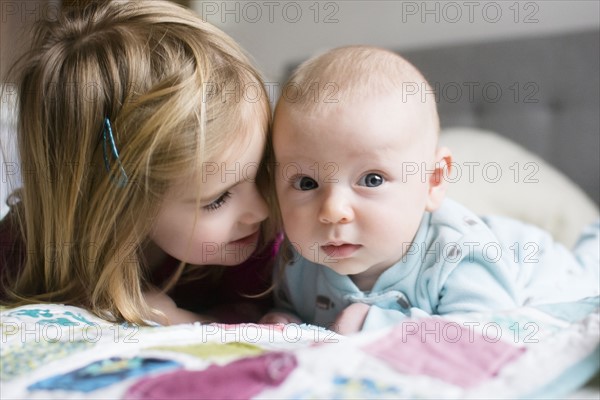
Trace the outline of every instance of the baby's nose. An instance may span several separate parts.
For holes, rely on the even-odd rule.
[[[354,214],[353,209],[348,198],[338,191],[332,191],[326,195],[321,206],[319,213],[319,221],[323,223],[348,223],[354,221]]]

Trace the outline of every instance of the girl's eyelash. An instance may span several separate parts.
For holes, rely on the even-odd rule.
[[[218,209],[227,203],[228,200],[231,196],[231,192],[227,191],[220,196],[215,200],[209,204],[205,206],[202,208],[208,211],[214,211]]]

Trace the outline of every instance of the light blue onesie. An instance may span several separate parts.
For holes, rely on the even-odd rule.
[[[600,294],[600,221],[587,228],[572,251],[555,242],[548,233],[536,227],[503,217],[491,217],[481,218],[454,201],[447,199],[437,211],[425,214],[412,244],[406,246],[405,256],[379,277],[371,291],[360,291],[348,276],[341,275],[324,266],[310,262],[296,253],[292,261],[285,266],[283,277],[276,296],[276,302],[279,309],[298,315],[305,322],[330,328],[339,313],[351,303],[360,302],[371,305],[362,330],[376,329],[396,323],[409,316],[417,316],[515,308],[522,305],[544,304],[571,301]]]

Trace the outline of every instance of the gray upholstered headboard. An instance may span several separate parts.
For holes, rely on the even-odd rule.
[[[473,127],[496,132],[512,140],[538,155],[572,179],[598,204],[600,200],[600,53],[600,30],[591,30],[540,37],[533,37],[404,51],[396,49],[405,57],[418,67],[438,92],[442,128],[461,127]],[[290,73],[299,63],[295,63],[289,67]]]
[[[560,35],[426,49],[401,53],[420,69],[437,91],[442,128],[461,126],[475,127],[497,132],[524,146],[556,167],[579,185],[597,204],[600,200],[600,31],[595,30]]]

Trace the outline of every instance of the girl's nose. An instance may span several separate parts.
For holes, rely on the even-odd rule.
[[[341,223],[342,224],[352,222],[354,219],[354,214],[353,209],[348,198],[342,193],[331,190],[327,193],[326,193],[319,211],[319,222],[329,224]]]
[[[240,221],[245,224],[254,224],[262,221],[266,219],[269,215],[269,210],[266,202],[258,190],[257,185],[252,185],[252,187],[247,195],[247,199],[244,202],[246,209],[241,218]]]

